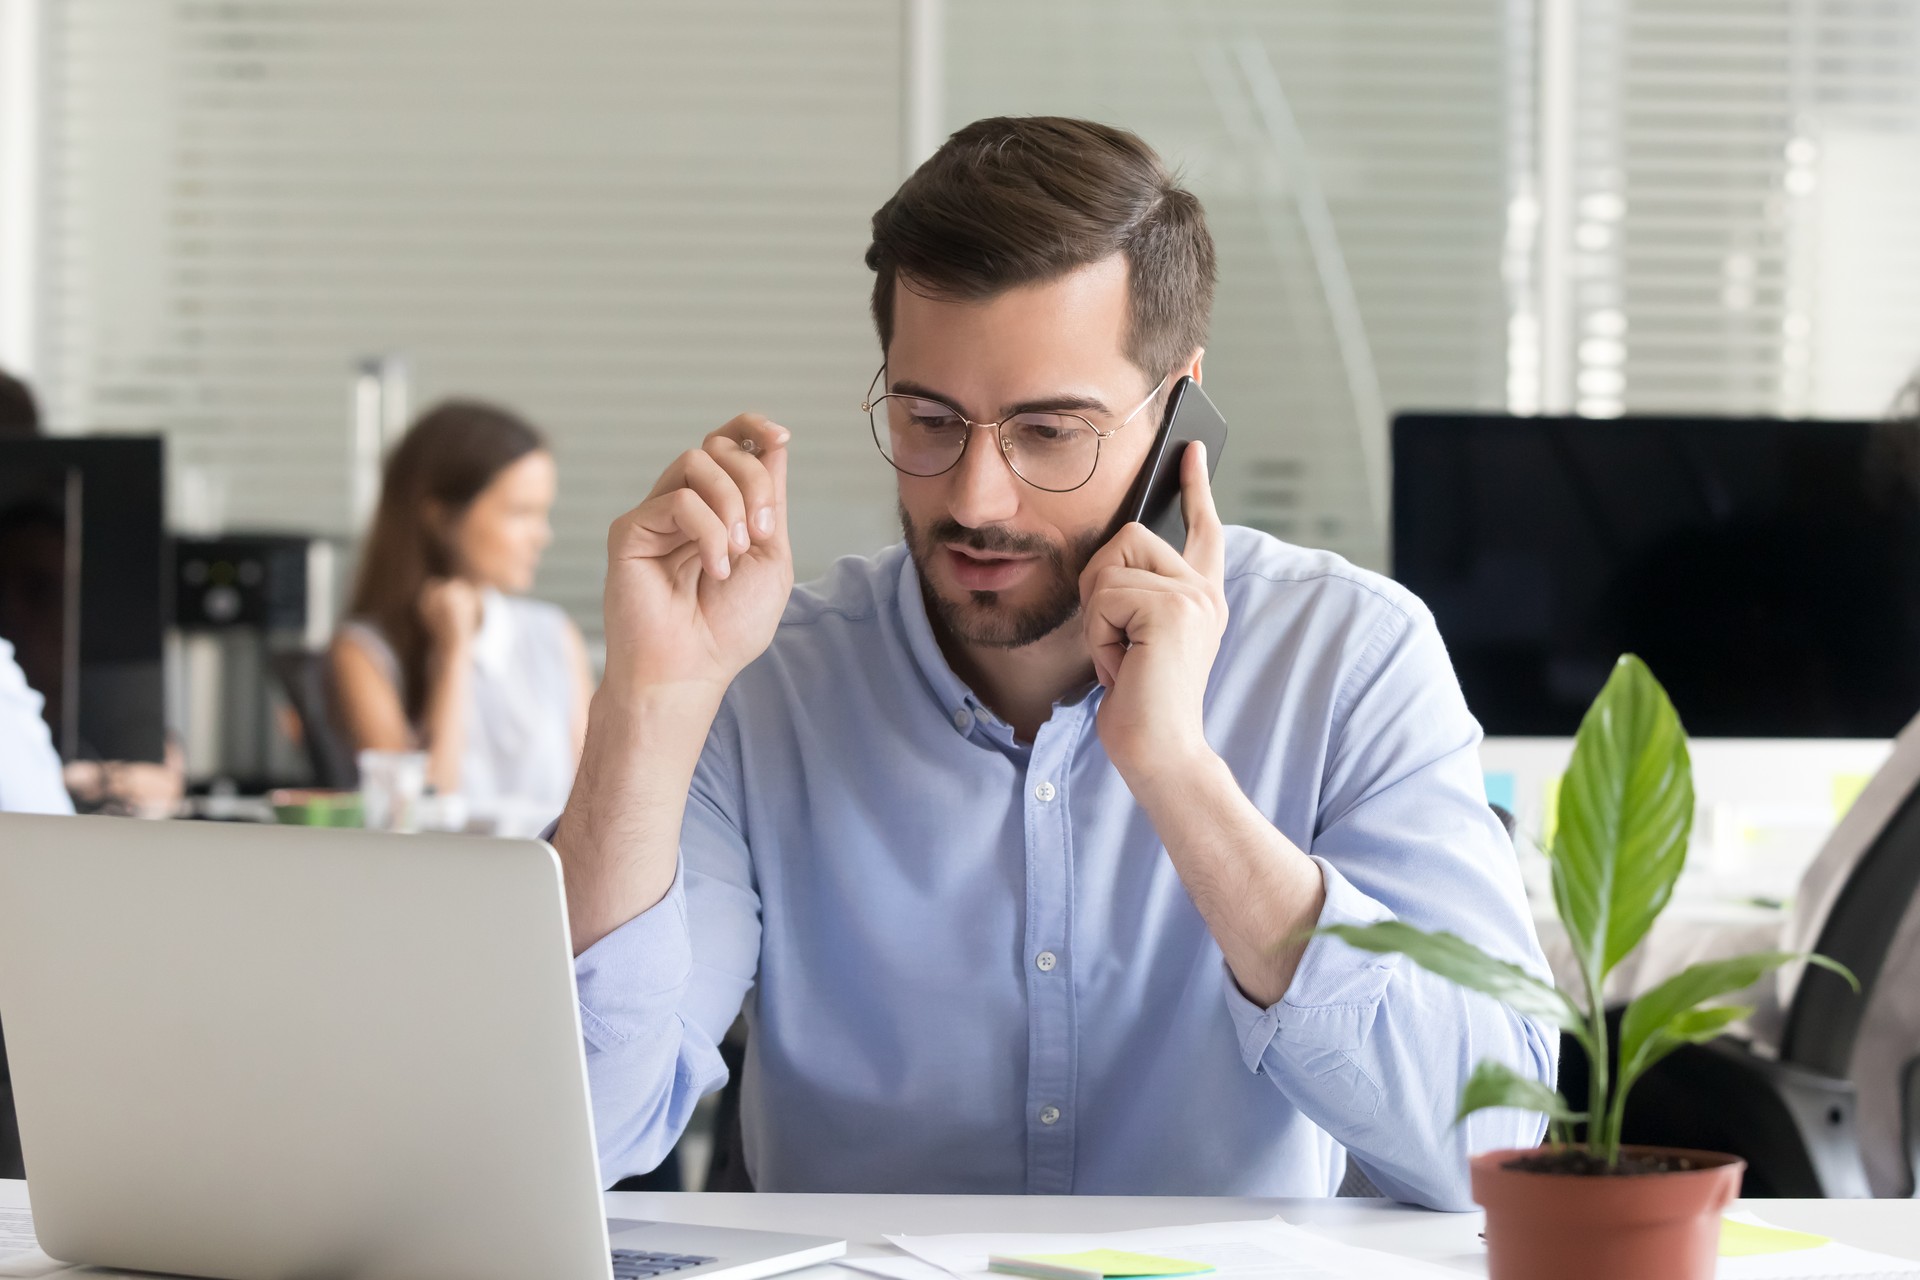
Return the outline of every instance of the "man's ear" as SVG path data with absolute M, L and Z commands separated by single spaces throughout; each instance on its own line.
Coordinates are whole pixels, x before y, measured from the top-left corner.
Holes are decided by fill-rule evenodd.
M 1204 355 L 1204 347 L 1195 349 L 1188 363 L 1182 368 L 1176 371 L 1175 377 L 1188 376 L 1197 384 L 1202 383 L 1202 363 Z

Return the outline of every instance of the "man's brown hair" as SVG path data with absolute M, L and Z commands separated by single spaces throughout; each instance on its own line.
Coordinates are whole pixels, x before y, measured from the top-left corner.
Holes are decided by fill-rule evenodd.
M 1215 277 L 1214 249 L 1199 201 L 1177 183 L 1154 151 L 1132 132 L 1092 122 L 1062 117 L 997 117 L 976 121 L 952 135 L 874 215 L 866 264 L 876 272 L 871 307 L 883 350 L 891 344 L 895 280 L 925 296 L 958 300 L 986 299 L 1016 286 L 1047 282 L 1120 252 L 1128 264 L 1130 321 L 1125 354 L 1151 378 L 1158 379 L 1182 363 L 1206 341 Z

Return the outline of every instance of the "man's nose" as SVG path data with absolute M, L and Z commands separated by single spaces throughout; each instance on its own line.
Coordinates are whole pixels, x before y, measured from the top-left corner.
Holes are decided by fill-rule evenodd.
M 1019 489 L 1023 482 L 1016 476 L 1003 452 L 999 433 L 991 427 L 972 427 L 973 434 L 963 455 L 950 474 L 949 513 L 954 520 L 972 529 L 1011 520 L 1019 508 Z

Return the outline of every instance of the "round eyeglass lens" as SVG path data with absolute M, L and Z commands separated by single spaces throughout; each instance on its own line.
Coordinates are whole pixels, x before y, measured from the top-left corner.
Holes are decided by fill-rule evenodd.
M 873 403 L 870 414 L 874 440 L 887 460 L 899 470 L 917 476 L 933 476 L 945 472 L 957 462 L 966 445 L 969 427 L 961 414 L 938 401 L 889 393 Z
M 1100 435 L 1090 422 L 1076 415 L 1056 413 L 1023 413 L 1010 419 L 999 429 L 1013 467 L 1020 476 L 1037 487 L 1053 491 L 1066 491 L 1080 487 L 1092 477 L 1097 461 Z

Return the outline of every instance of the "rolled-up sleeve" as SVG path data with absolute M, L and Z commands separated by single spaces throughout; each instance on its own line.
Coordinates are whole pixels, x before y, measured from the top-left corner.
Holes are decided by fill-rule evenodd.
M 732 815 L 737 773 L 730 763 L 729 732 L 718 722 L 696 771 L 682 824 L 681 859 L 671 888 L 659 903 L 599 940 L 575 959 L 576 986 L 603 1184 L 655 1168 L 675 1146 L 700 1098 L 725 1083 L 727 1075 L 718 1047 L 755 979 L 760 939 L 759 899 L 754 889 L 748 847 Z
M 1478 1061 L 1491 1058 L 1550 1085 L 1556 1080 L 1558 1032 L 1431 974 L 1403 957 L 1361 951 L 1329 936 L 1310 941 L 1286 995 L 1269 1009 L 1249 1003 L 1228 974 L 1225 993 L 1246 1066 L 1272 1079 L 1300 1111 L 1333 1136 L 1380 1190 L 1399 1199 L 1445 1209 L 1471 1208 L 1467 1158 L 1476 1151 L 1538 1143 L 1545 1121 L 1531 1113 L 1490 1109 L 1454 1125 L 1459 1090 Z M 1486 803 L 1478 752 L 1479 735 L 1431 619 L 1416 607 L 1383 620 L 1362 651 L 1340 700 L 1312 853 L 1327 890 L 1318 924 L 1361 924 L 1397 919 L 1420 928 L 1453 932 L 1497 956 L 1549 977 L 1524 898 L 1512 845 Z

